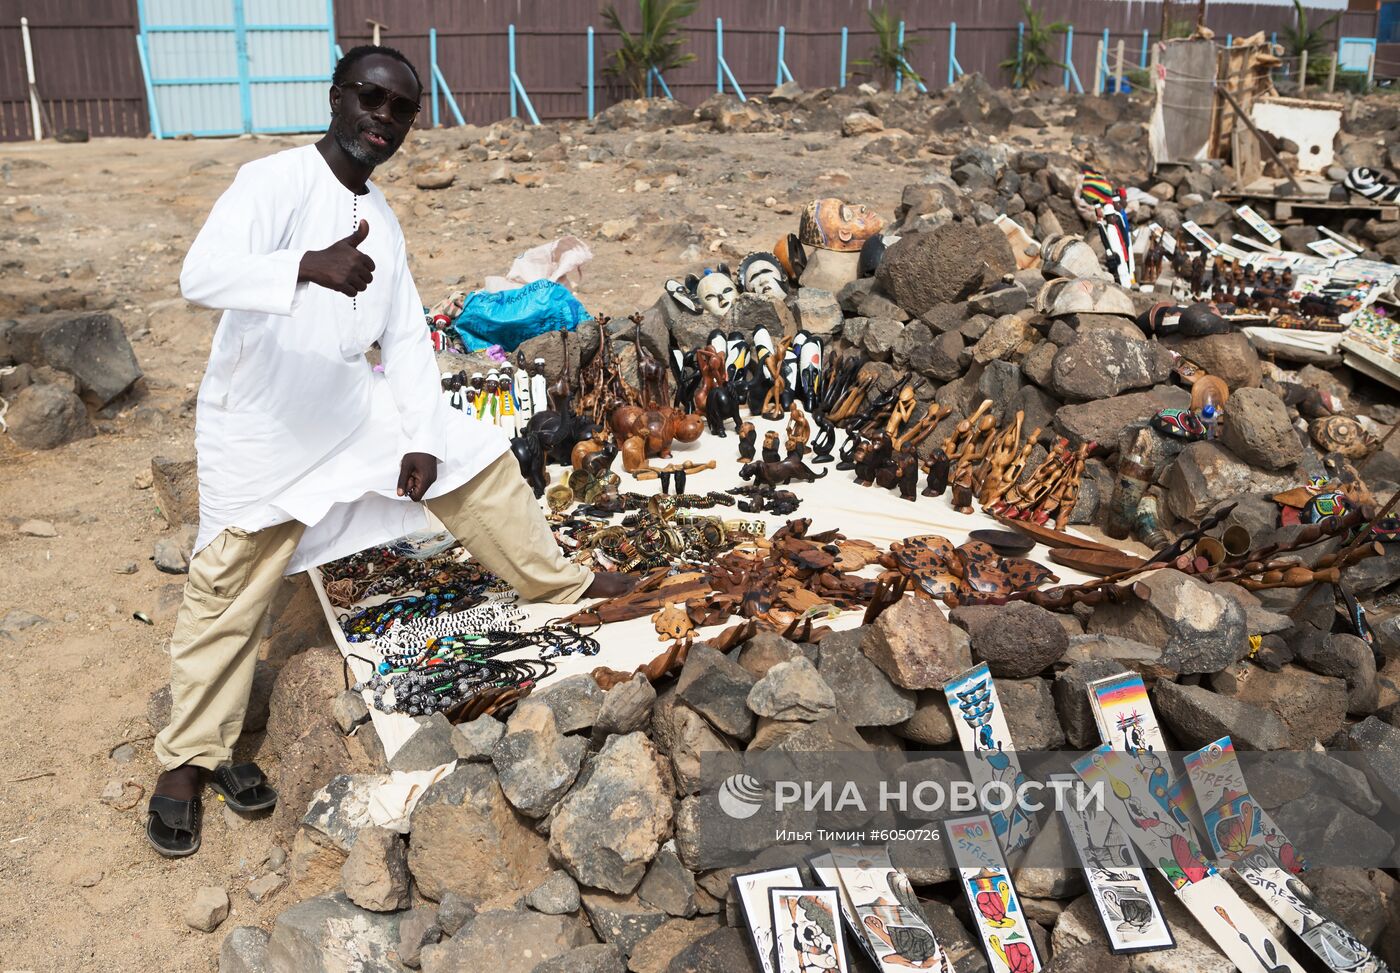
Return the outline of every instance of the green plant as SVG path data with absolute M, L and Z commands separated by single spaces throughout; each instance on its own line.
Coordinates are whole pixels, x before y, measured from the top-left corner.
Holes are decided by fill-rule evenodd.
M 1293 0 L 1295 11 L 1295 24 L 1283 27 L 1284 42 L 1290 56 L 1296 58 L 1306 51 L 1308 58 L 1307 76 L 1309 82 L 1325 81 L 1330 69 L 1331 57 L 1326 53 L 1328 41 L 1325 31 L 1340 18 L 1340 14 L 1333 14 L 1313 27 L 1309 25 L 1307 13 L 1300 0 Z
M 1040 73 L 1047 68 L 1065 69 L 1066 65 L 1055 58 L 1049 50 L 1053 34 L 1064 34 L 1069 25 L 1060 21 L 1047 24 L 1042 14 L 1032 8 L 1029 0 L 1021 0 L 1025 28 L 1023 33 L 1018 37 L 1016 54 L 1000 63 L 1000 67 L 1011 72 L 1013 86 L 1021 88 L 1034 89 L 1038 86 Z
M 901 41 L 900 34 L 901 16 L 893 12 L 886 4 L 879 12 L 873 9 L 868 10 L 868 19 L 876 37 L 876 44 L 869 57 L 853 60 L 851 64 L 868 70 L 852 72 L 860 76 L 867 77 L 875 76 L 883 85 L 891 86 L 896 76 L 919 84 L 923 79 L 912 69 L 909 62 L 913 45 L 921 41 L 917 38 L 911 38 Z
M 1195 22 L 1190 19 L 1167 19 L 1165 26 L 1165 32 L 1161 40 L 1190 38 L 1195 32 Z
M 695 60 L 695 54 L 682 51 L 681 22 L 693 14 L 699 6 L 698 0 L 638 0 L 641 17 L 641 30 L 635 34 L 627 30 L 615 5 L 610 2 L 601 14 L 606 24 L 618 33 L 621 45 L 608 56 L 603 72 L 625 79 L 637 98 L 645 95 L 647 78 L 652 68 L 665 72 Z

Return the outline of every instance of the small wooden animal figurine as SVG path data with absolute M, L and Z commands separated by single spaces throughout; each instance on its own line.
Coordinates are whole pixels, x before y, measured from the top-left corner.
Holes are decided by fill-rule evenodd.
M 581 441 L 573 447 L 571 454 L 571 464 L 573 469 L 578 470 L 584 469 L 588 459 L 591 455 L 602 450 L 608 441 L 608 431 L 602 427 L 595 429 L 591 437 Z
M 927 480 L 923 495 L 931 497 L 940 496 L 946 491 L 951 465 L 948 454 L 939 446 L 927 460 Z
M 647 464 L 645 439 L 639 435 L 634 435 L 624 440 L 621 449 L 623 460 L 623 467 L 626 472 L 634 472 L 646 468 Z
M 895 454 L 893 461 L 894 479 L 894 485 L 898 488 L 901 498 L 907 501 L 915 501 L 917 496 L 919 474 L 920 470 L 917 455 L 911 452 L 900 452 Z
M 810 426 L 799 402 L 795 399 L 791 404 L 789 411 L 789 419 L 786 429 L 786 435 L 785 448 L 788 454 L 801 458 L 805 453 L 810 436 Z
M 762 460 L 766 463 L 777 463 L 782 459 L 779 450 L 779 436 L 776 430 L 770 430 L 765 434 L 762 446 Z
M 743 462 L 753 461 L 755 455 L 757 431 L 752 422 L 744 422 L 739 428 L 739 450 L 738 461 Z
M 739 471 L 741 479 L 747 481 L 752 479 L 758 484 L 770 487 L 785 485 L 794 479 L 804 482 L 812 482 L 826 476 L 828 471 L 817 474 L 798 459 L 791 457 L 778 463 L 762 462 L 752 462 L 745 465 Z
M 658 634 L 658 642 L 680 642 L 692 639 L 695 633 L 695 627 L 684 607 L 668 602 L 652 615 L 651 619 Z

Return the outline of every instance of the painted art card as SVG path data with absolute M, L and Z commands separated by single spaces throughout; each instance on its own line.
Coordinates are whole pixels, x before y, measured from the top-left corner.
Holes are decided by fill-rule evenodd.
M 867 940 L 859 918 L 849 896 L 840 882 L 840 878 L 830 853 L 823 853 L 806 858 L 806 863 L 812 874 L 816 885 L 837 890 L 840 911 L 850 936 L 879 968 L 879 958 Z
M 1202 805 L 1207 833 L 1219 859 L 1227 861 L 1281 920 L 1331 969 L 1340 973 L 1377 973 L 1388 968 L 1370 950 L 1323 909 L 1300 877 L 1304 864 L 1287 839 L 1249 792 L 1231 740 L 1227 735 L 1186 757 L 1186 768 Z
M 1179 890 L 1178 898 L 1198 921 L 1229 960 L 1243 973 L 1303 973 L 1304 969 L 1279 941 L 1271 935 L 1258 917 L 1241 899 L 1222 874 L 1214 873 L 1208 878 Z
M 952 962 L 925 920 L 914 891 L 905 874 L 894 867 L 885 847 L 873 848 L 832 848 L 831 857 L 842 891 L 857 915 L 859 929 L 881 973 L 902 973 L 911 969 L 944 972 L 952 970 Z
M 795 888 L 802 884 L 800 872 L 794 865 L 781 868 L 735 876 L 732 880 L 738 901 L 750 934 L 750 941 L 764 973 L 775 973 L 775 946 L 769 891 L 775 888 Z
M 1281 238 L 1281 234 L 1248 204 L 1236 208 L 1235 212 L 1252 228 L 1271 244 L 1277 243 Z
M 1003 784 L 1012 795 L 1020 793 L 1025 779 L 988 666 L 983 663 L 959 675 L 945 685 L 945 692 L 972 780 L 981 789 L 992 783 Z M 1029 845 L 1037 830 L 1035 819 L 1014 802 L 1005 811 L 993 811 L 991 816 L 998 840 L 1007 855 Z
M 1111 950 L 1120 954 L 1149 951 L 1173 947 L 1175 942 L 1135 850 L 1121 828 L 1101 805 L 1092 801 L 1081 809 L 1076 802 L 1065 800 L 1060 807 L 1070 839 L 1083 868 L 1086 883 L 1108 937 Z M 1054 775 L 1051 780 L 1073 781 L 1072 775 Z
M 983 814 L 946 821 L 947 837 L 957 864 L 961 882 L 993 973 L 1033 973 L 1043 968 L 1029 930 L 1029 925 L 1012 882 L 990 816 Z
M 846 955 L 836 890 L 831 888 L 781 888 L 770 890 L 771 924 L 774 931 L 776 973 L 847 973 L 849 966 Z
M 1101 791 L 1104 807 L 1150 865 L 1159 869 L 1176 890 L 1214 874 L 1214 869 L 1203 855 L 1187 829 L 1159 803 L 1132 755 L 1114 750 L 1107 744 L 1073 762 L 1073 768 L 1085 783 Z
M 1129 671 L 1089 683 L 1086 688 L 1102 741 L 1113 749 L 1133 754 L 1154 796 L 1163 809 L 1175 814 L 1169 799 L 1173 776 L 1165 755 L 1166 745 L 1141 676 Z M 1189 822 L 1178 816 L 1178 821 L 1185 827 Z

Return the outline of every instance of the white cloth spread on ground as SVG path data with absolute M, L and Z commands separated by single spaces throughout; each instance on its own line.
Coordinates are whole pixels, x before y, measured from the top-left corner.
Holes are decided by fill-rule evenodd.
M 419 530 L 427 524 L 425 507 L 395 495 L 402 455 L 421 451 L 439 458 L 438 477 L 427 496 L 440 496 L 467 482 L 510 447 L 504 432 L 447 408 L 400 227 L 378 187 L 358 196 L 338 180 L 313 144 L 245 164 L 216 204 L 186 257 L 181 276 L 182 293 L 191 302 L 223 310 L 197 400 L 196 437 L 201 518 L 196 552 L 229 526 L 252 531 L 294 520 L 308 525 L 288 574 Z M 356 298 L 297 280 L 303 254 L 328 247 L 353 232 L 361 219 L 368 222 L 368 236 L 358 248 L 374 261 L 373 281 Z M 376 374 L 364 354 L 378 341 L 384 374 Z

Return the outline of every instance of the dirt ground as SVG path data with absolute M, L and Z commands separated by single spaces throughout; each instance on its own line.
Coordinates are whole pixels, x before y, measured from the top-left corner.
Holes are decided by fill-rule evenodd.
M 155 775 L 146 700 L 168 680 L 166 648 L 183 579 L 156 571 L 151 546 L 166 529 L 148 484 L 151 457 L 193 454 L 193 396 L 206 361 L 216 315 L 184 303 L 178 291 L 179 263 L 206 213 L 241 163 L 306 140 L 272 138 L 173 142 L 102 140 L 80 145 L 4 144 L 0 156 L 0 317 L 53 308 L 109 308 L 124 324 L 145 374 L 144 389 L 116 415 L 97 419 L 100 435 L 50 452 L 25 453 L 0 436 L 0 619 L 13 610 L 35 613 L 48 622 L 0 637 L 0 740 L 0 971 L 214 970 L 224 933 L 238 924 L 269 924 L 292 901 L 285 890 L 259 906 L 244 891 L 277 838 L 266 821 L 247 823 L 209 806 L 201 852 L 191 860 L 170 863 L 151 852 L 143 836 L 145 795 Z M 796 212 L 807 199 L 831 194 L 866 203 L 889 219 L 905 184 L 917 181 L 929 162 L 898 164 L 852 157 L 852 139 L 774 134 L 667 136 L 666 162 L 622 154 L 637 133 L 573 134 L 586 147 L 607 146 L 617 154 L 593 165 L 577 149 L 561 162 L 510 164 L 511 172 L 543 174 L 540 188 L 489 182 L 498 161 L 465 162 L 460 129 L 415 135 L 379 181 L 403 225 L 420 293 L 428 303 L 504 270 L 527 247 L 574 232 L 595 250 L 577 293 L 594 313 L 624 315 L 653 303 L 665 278 L 761 248 L 796 228 Z M 181 919 L 183 905 L 204 885 L 224 886 L 232 897 L 232 915 L 212 936 L 190 930 Z M 411 171 L 424 164 L 457 166 L 457 182 L 445 191 L 416 190 Z M 600 224 L 635 213 L 651 226 L 634 242 L 605 242 Z M 56 538 L 23 537 L 15 528 L 30 517 L 52 522 Z M 102 802 L 103 789 L 128 782 L 118 806 Z M 693 240 L 702 256 L 683 261 L 680 254 Z

